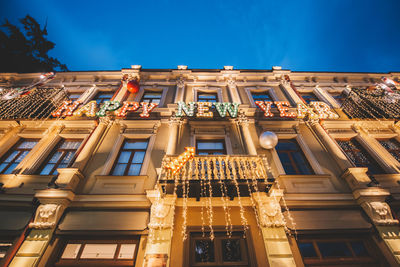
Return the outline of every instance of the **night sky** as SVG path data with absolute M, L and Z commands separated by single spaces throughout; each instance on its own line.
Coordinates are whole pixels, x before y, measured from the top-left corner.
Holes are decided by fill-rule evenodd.
M 269 69 L 273 66 L 278 66 L 295 71 L 330 71 L 377 72 L 400 71 L 400 1 L 336 0 L 269 1 L 239 0 L 161 1 L 96 1 L 86 0 L 54 1 L 0 0 L 0 16 L 2 23 L 6 18 L 13 23 L 27 14 L 32 15 L 42 26 L 48 20 L 48 39 L 56 43 L 56 47 L 50 54 L 66 64 L 71 71 L 88 70 L 118 70 L 137 64 L 145 68 L 175 68 L 179 64 L 188 65 L 188 69 L 195 68 L 220 69 L 225 65 L 233 65 L 235 69 Z

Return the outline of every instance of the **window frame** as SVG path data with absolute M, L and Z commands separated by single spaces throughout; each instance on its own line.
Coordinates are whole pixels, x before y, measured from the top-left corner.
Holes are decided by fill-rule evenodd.
M 165 101 L 168 91 L 169 88 L 165 86 L 156 86 L 144 85 L 143 87 L 142 85 L 136 96 L 132 97 L 132 99 L 129 95 L 127 100 L 131 101 L 135 101 L 140 103 L 146 91 L 158 91 L 162 92 L 160 100 L 160 102 L 157 107 L 163 107 L 165 102 Z
M 113 99 L 115 92 L 111 91 L 107 91 L 97 90 L 92 99 L 92 101 L 96 101 L 96 103 L 98 107 L 102 106 L 102 104 L 106 101 L 111 101 Z M 107 95 L 105 94 L 109 94 L 112 96 L 109 99 L 105 98 L 99 98 L 100 95 Z M 100 102 L 97 101 L 100 100 Z
M 0 157 L 1 162 L 2 162 L 7 158 L 15 151 L 19 151 L 17 155 L 12 159 L 14 160 L 10 162 L 4 170 L 0 172 L 0 174 L 5 174 L 3 171 L 8 169 L 15 161 L 23 152 L 24 151 L 29 151 L 27 155 L 17 164 L 10 174 L 16 174 L 15 170 L 18 170 L 21 165 L 24 161 L 29 155 L 30 153 L 40 141 L 40 138 L 19 138 L 19 140 L 5 153 Z M 26 141 L 37 141 L 37 143 L 30 149 L 17 149 L 17 147 Z
M 140 102 L 145 102 L 147 101 L 143 101 L 146 99 L 150 100 L 150 101 L 146 103 L 157 103 L 152 100 L 158 99 L 160 101 L 157 104 L 159 105 L 161 101 L 163 93 L 162 91 L 158 91 L 149 89 L 145 89 L 141 98 Z M 160 98 L 146 98 L 146 93 L 159 93 Z
M 196 155 L 202 156 L 206 156 L 204 155 L 199 155 L 198 146 L 199 141 L 202 142 L 212 142 L 214 141 L 216 143 L 215 141 L 221 141 L 221 142 L 223 146 L 223 151 L 222 155 L 226 155 L 227 154 L 226 141 L 227 140 L 220 138 L 222 139 L 218 139 L 212 138 L 213 139 L 207 138 L 196 138 L 195 141 L 195 151 Z M 203 150 L 208 153 L 210 152 L 214 152 L 213 153 L 220 151 L 216 149 L 209 149 L 207 150 Z M 217 154 L 207 154 L 210 155 L 219 155 Z
M 224 102 L 223 99 L 222 93 L 222 89 L 219 87 L 211 87 L 213 88 L 205 87 L 200 87 L 198 88 L 193 88 L 194 102 L 199 102 L 198 99 L 199 92 L 200 93 L 210 93 L 217 94 L 217 97 L 216 102 Z
M 271 101 L 275 102 L 276 101 L 280 101 L 275 92 L 274 88 L 268 87 L 246 87 L 245 90 L 246 92 L 251 105 L 251 107 L 255 108 L 257 107 L 254 100 L 253 95 L 253 93 L 260 93 L 267 92 L 271 98 Z
M 120 146 L 118 153 L 112 167 L 110 171 L 110 175 L 115 176 L 128 176 L 129 169 L 132 164 L 132 160 L 136 152 L 140 152 L 144 151 L 145 153 L 143 160 L 141 164 L 140 170 L 138 175 L 142 174 L 143 165 L 146 158 L 147 153 L 149 146 L 150 140 L 148 139 L 141 139 L 125 138 Z M 130 151 L 130 152 L 134 151 L 135 152 L 131 154 L 126 167 L 123 175 L 117 175 L 113 174 L 113 170 L 114 171 L 117 164 L 118 164 L 118 160 L 120 156 L 123 151 Z M 147 143 L 146 149 L 135 149 L 123 150 L 123 146 L 130 140 L 134 140 L 139 142 L 142 141 L 146 141 Z

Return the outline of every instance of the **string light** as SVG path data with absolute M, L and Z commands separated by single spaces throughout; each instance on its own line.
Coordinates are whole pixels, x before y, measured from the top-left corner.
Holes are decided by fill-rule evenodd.
M 289 102 L 285 101 L 276 101 L 274 102 L 278 109 L 280 113 L 280 117 L 293 118 L 295 118 L 297 116 L 296 113 L 292 112 L 289 112 L 289 108 L 290 106 Z
M 87 104 L 81 107 L 76 111 L 72 114 L 75 116 L 80 116 L 85 115 L 88 117 L 95 117 L 96 115 L 97 104 L 94 100 L 87 103 Z
M 62 105 L 55 111 L 50 114 L 54 117 L 68 116 L 72 116 L 73 112 L 81 103 L 80 101 L 76 101 L 72 102 L 71 100 L 66 100 L 68 101 L 64 101 Z
M 149 113 L 156 107 L 158 106 L 158 103 L 152 103 L 142 102 L 140 103 L 142 107 L 142 114 L 141 112 L 140 117 L 144 118 L 148 118 L 150 115 Z
M 204 117 L 209 118 L 213 117 L 213 112 L 209 111 L 210 107 L 212 107 L 212 103 L 210 102 L 197 102 L 197 112 L 196 116 L 199 117 Z
M 140 106 L 138 102 L 129 101 L 125 101 L 122 107 L 117 111 L 116 110 L 116 115 L 117 117 L 121 117 L 123 118 L 127 116 L 127 112 L 129 111 L 133 112 L 138 110 Z
M 314 108 L 314 109 L 318 115 L 319 119 L 338 119 L 339 117 L 336 113 L 332 112 L 330 108 L 326 103 L 322 102 L 320 102 L 312 101 L 311 103 L 310 101 L 310 106 Z
M 178 111 L 176 112 L 176 116 L 179 117 L 185 116 L 184 115 L 185 112 L 186 116 L 193 117 L 194 115 L 195 106 L 195 102 L 190 102 L 188 103 L 189 107 L 183 102 L 179 101 L 181 102 L 178 102 Z
M 317 119 L 320 117 L 315 113 L 312 111 L 314 110 L 302 103 L 298 103 L 297 106 L 297 117 L 300 118 L 305 118 L 308 114 L 309 119 Z
M 233 118 L 236 118 L 238 115 L 238 109 L 240 104 L 238 103 L 231 103 L 227 102 L 221 103 L 222 102 L 218 102 L 214 103 L 214 107 L 215 106 L 217 111 L 221 117 L 225 117 L 228 111 L 229 115 Z
M 172 171 L 172 174 L 177 174 L 180 170 L 188 161 L 194 157 L 195 152 L 195 148 L 193 147 L 185 147 L 185 151 L 176 158 L 169 163 L 166 167 Z
M 96 114 L 97 116 L 102 117 L 106 116 L 106 112 L 109 111 L 113 111 L 118 109 L 121 105 L 119 101 L 105 101 L 98 112 Z
M 271 111 L 271 107 L 273 103 L 274 102 L 268 101 L 255 101 L 255 104 L 264 112 L 264 116 L 267 117 L 273 117 L 274 115 Z

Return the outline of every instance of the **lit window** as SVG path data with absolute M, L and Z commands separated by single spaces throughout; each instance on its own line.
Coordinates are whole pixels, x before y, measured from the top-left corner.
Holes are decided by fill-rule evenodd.
M 120 176 L 127 175 L 131 176 L 134 175 L 139 175 L 141 170 L 142 165 L 146 152 L 148 144 L 148 140 L 137 140 L 129 139 L 124 141 L 116 162 L 114 165 L 112 172 L 112 175 L 116 175 Z
M 365 151 L 361 144 L 360 144 L 354 139 L 340 139 L 336 141 L 339 145 L 356 167 L 368 167 L 368 171 L 370 174 L 374 174 L 385 173 L 378 163 L 375 161 L 369 153 Z
M 226 140 L 197 140 L 196 143 L 196 150 L 198 155 L 222 155 L 226 154 L 225 141 Z
M 0 173 L 4 174 L 8 174 L 13 173 L 16 167 L 25 157 L 38 142 L 38 140 L 34 139 L 25 139 L 21 140 L 15 145 L 2 157 L 0 167 Z
M 199 92 L 198 94 L 197 101 L 200 102 L 218 102 L 218 97 L 217 93 L 211 93 Z
M 300 147 L 294 139 L 288 139 L 284 140 L 279 140 L 278 144 L 275 148 L 277 152 L 282 165 L 284 169 L 286 174 L 292 175 L 296 175 L 298 174 L 302 175 L 313 174 L 313 171 Z
M 155 103 L 159 104 L 161 100 L 162 94 L 162 92 L 160 91 L 147 91 L 147 89 L 144 93 L 143 98 L 142 96 L 141 102 L 154 103 Z
M 114 93 L 104 92 L 100 92 L 96 95 L 95 99 L 97 103 L 97 105 L 99 105 L 105 102 L 105 101 L 109 101 L 112 98 L 113 94 Z
M 74 140 L 62 139 L 53 150 L 44 162 L 39 170 L 39 175 L 54 175 L 58 174 L 57 169 L 60 168 L 66 168 L 70 166 L 73 162 L 76 152 L 80 145 L 82 141 L 80 140 Z
M 304 101 L 308 104 L 310 104 L 310 102 L 315 101 L 320 101 L 317 97 L 313 92 L 309 92 L 311 93 L 302 93 L 300 94 Z
M 394 139 L 382 139 L 378 140 L 381 145 L 398 161 L 400 162 L 400 144 L 397 140 L 393 138 Z

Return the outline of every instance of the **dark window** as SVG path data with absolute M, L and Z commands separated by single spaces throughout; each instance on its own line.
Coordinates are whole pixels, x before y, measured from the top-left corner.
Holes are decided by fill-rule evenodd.
M 225 141 L 226 140 L 196 140 L 196 150 L 198 155 L 224 155 L 226 154 Z
M 72 164 L 75 157 L 75 154 L 80 145 L 82 141 L 74 139 L 69 140 L 67 139 L 62 139 L 53 150 L 44 162 L 39 170 L 39 175 L 54 175 L 58 174 L 57 169 L 60 168 L 67 168 Z
M 313 92 L 309 92 L 311 93 L 302 93 L 300 94 L 301 96 L 307 104 L 310 104 L 311 101 L 320 101 Z
M 38 140 L 34 139 L 23 139 L 19 141 L 18 140 L 17 144 L 12 147 L 1 159 L 0 169 L 0 173 L 4 174 L 8 174 L 13 173 L 13 172 L 16 167 L 25 157 L 38 142 Z
M 285 140 L 280 140 L 276 146 L 276 150 L 279 156 L 282 165 L 285 171 L 285 173 L 290 175 L 293 174 L 313 174 L 313 171 L 306 158 L 300 147 L 294 139 L 287 139 Z
M 100 92 L 96 95 L 95 99 L 97 103 L 97 105 L 99 105 L 105 102 L 105 101 L 109 101 L 112 98 L 113 94 L 114 93 L 108 92 Z
M 298 246 L 305 266 L 319 266 L 321 265 L 338 266 L 349 264 L 352 266 L 382 266 L 378 264 L 378 251 L 373 249 L 373 244 L 366 238 L 353 238 L 345 237 L 343 238 L 335 236 L 336 237 L 329 237 L 325 238 L 321 237 L 313 238 L 304 238 L 300 237 L 298 240 Z
M 393 138 L 394 139 L 382 139 L 378 140 L 381 145 L 398 161 L 400 162 L 400 144 L 397 140 Z
M 210 93 L 198 92 L 198 97 L 197 101 L 200 102 L 218 102 L 218 97 L 217 93 Z
M 12 245 L 13 245 L 12 242 L 1 240 L 0 241 L 0 260 L 4 258 L 7 254 L 7 252 Z
M 190 266 L 212 266 L 216 267 L 223 266 L 250 266 L 248 254 L 247 242 L 245 238 L 243 238 L 243 232 L 233 232 L 231 239 L 226 236 L 226 232 L 215 232 L 215 236 L 214 240 L 210 240 L 208 232 L 203 238 L 202 233 L 196 233 L 192 232 L 190 235 L 190 252 L 189 256 Z
M 378 163 L 373 159 L 371 155 L 367 152 L 365 150 L 360 143 L 354 139 L 339 139 L 341 140 L 337 140 L 337 142 L 342 149 L 346 154 L 351 161 L 353 162 L 356 167 L 368 167 L 368 172 L 371 174 L 379 174 L 385 173 Z
M 56 266 L 83 266 L 87 265 L 94 266 L 134 266 L 138 248 L 138 240 L 120 240 L 68 240 L 64 246 L 57 260 Z
M 162 94 L 162 92 L 160 91 L 148 91 L 146 90 L 143 95 L 141 102 L 154 103 L 155 103 L 159 104 L 161 100 Z
M 269 93 L 267 92 L 269 91 L 265 91 L 263 92 L 252 92 L 252 95 L 254 102 L 257 101 L 269 101 L 273 102 L 273 100 Z
M 148 143 L 148 140 L 137 140 L 129 139 L 124 141 L 116 162 L 114 165 L 112 172 L 112 175 L 116 175 L 120 176 L 127 175 L 139 175 L 146 152 L 147 147 Z
M 331 96 L 335 99 L 337 103 L 341 105 L 343 103 L 347 96 L 346 96 L 344 92 L 340 93 L 338 92 L 336 93 L 331 93 Z
M 73 102 L 78 100 L 81 95 L 82 94 L 74 93 L 69 93 L 68 95 L 69 99 Z

